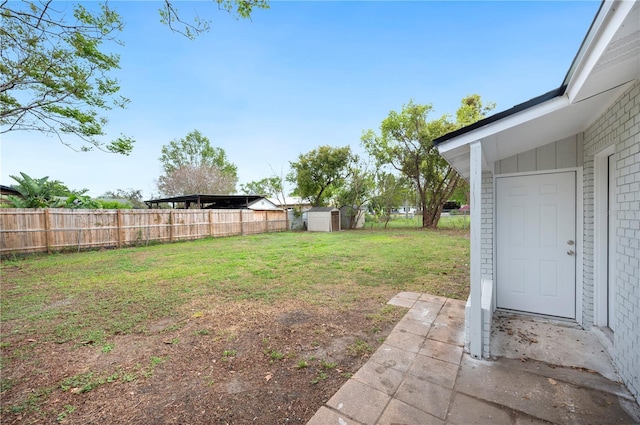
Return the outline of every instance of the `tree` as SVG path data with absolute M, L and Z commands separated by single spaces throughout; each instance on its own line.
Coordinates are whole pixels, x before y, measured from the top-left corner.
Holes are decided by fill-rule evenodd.
M 121 17 L 106 2 L 98 4 L 93 12 L 79 4 L 71 6 L 50 0 L 17 2 L 0 0 L 0 43 L 1 47 L 0 62 L 0 134 L 12 131 L 36 131 L 55 134 L 63 145 L 82 151 L 96 149 L 127 155 L 133 150 L 134 139 L 123 135 L 108 143 L 101 142 L 98 137 L 106 135 L 104 129 L 108 122 L 103 114 L 114 108 L 125 108 L 130 99 L 118 95 L 120 88 L 117 80 L 110 76 L 110 72 L 119 68 L 119 55 L 105 52 L 105 45 L 122 44 L 117 37 L 124 27 Z M 209 22 L 196 15 L 191 22 L 182 18 L 172 1 L 165 0 L 160 12 L 160 20 L 172 30 L 192 38 L 209 29 Z M 226 11 L 238 18 L 249 18 L 254 8 L 269 8 L 266 0 L 215 0 L 220 10 Z
M 344 185 L 338 190 L 336 201 L 339 208 L 346 207 L 346 212 L 349 219 L 349 228 L 353 230 L 364 213 L 364 206 L 370 202 L 374 196 L 375 186 L 375 178 L 374 173 L 369 170 L 368 164 L 362 161 L 355 155 L 353 159 L 348 165 L 349 171 L 349 176 L 346 180 Z
M 278 193 L 282 191 L 282 181 L 279 177 L 273 176 L 274 177 L 269 177 L 256 181 L 252 181 L 248 183 L 240 185 L 240 189 L 243 194 L 255 195 L 259 195 L 271 197 L 275 197 Z
M 412 100 L 398 113 L 392 110 L 381 125 L 381 135 L 376 135 L 371 129 L 362 135 L 362 142 L 365 148 L 377 161 L 379 165 L 389 165 L 407 177 L 414 185 L 419 197 L 419 205 L 423 218 L 422 227 L 436 228 L 444 205 L 454 191 L 461 180 L 460 176 L 439 154 L 433 143 L 434 139 L 456 129 L 472 120 L 483 116 L 494 107 L 490 103 L 484 108 L 479 95 L 473 95 L 464 98 L 456 116 L 461 122 L 460 124 L 451 122 L 446 115 L 428 122 L 427 118 L 432 109 L 431 105 L 414 104 Z
M 334 195 L 337 189 L 341 187 L 349 172 L 348 164 L 353 160 L 350 147 L 335 148 L 328 146 L 322 146 L 305 154 L 299 155 L 297 162 L 290 162 L 292 170 L 287 176 L 287 180 L 295 185 L 294 194 L 303 198 L 308 198 L 313 206 L 322 206 Z
M 371 201 L 370 210 L 374 212 L 377 216 L 383 217 L 386 229 L 391 216 L 392 210 L 402 204 L 407 198 L 411 190 L 405 177 L 400 177 L 380 169 L 376 174 L 376 178 L 375 193 Z
M 80 140 L 79 150 L 85 151 L 94 148 L 127 155 L 131 152 L 133 145 L 132 138 L 123 136 L 105 145 L 96 138 L 103 135 L 107 119 L 99 115 L 98 111 L 125 107 L 129 100 L 117 95 L 119 86 L 116 80 L 108 76 L 109 71 L 119 68 L 119 55 L 100 52 L 101 45 L 106 42 L 118 42 L 115 35 L 123 29 L 123 24 L 119 15 L 105 4 L 101 5 L 100 11 L 92 14 L 82 5 L 73 5 L 73 22 L 64 22 L 64 10 L 56 10 L 52 1 L 10 2 L 6 0 L 0 3 L 0 14 L 3 23 L 0 38 L 2 49 L 0 72 L 2 79 L 0 86 L 0 123 L 3 133 L 20 130 L 32 130 L 55 134 L 63 144 L 73 148 L 68 136 L 77 136 Z M 56 3 L 55 7 L 64 8 L 61 4 Z
M 287 202 L 284 185 L 284 180 L 281 172 L 280 176 L 276 175 L 272 167 L 273 176 L 256 181 L 253 181 L 246 184 L 241 184 L 241 192 L 245 194 L 266 196 L 274 198 L 279 202 L 281 206 L 285 206 Z M 287 213 L 285 216 L 286 223 L 286 227 L 289 228 L 289 217 Z
M 228 161 L 225 151 L 221 148 L 212 146 L 208 138 L 202 135 L 198 130 L 194 130 L 181 139 L 175 139 L 162 147 L 160 160 L 164 173 L 158 180 L 158 188 L 163 195 L 170 196 L 189 194 L 225 194 L 234 193 L 237 180 L 237 169 L 236 165 Z
M 175 169 L 158 178 L 157 186 L 160 192 L 166 196 L 176 196 L 190 194 L 229 194 L 234 193 L 237 180 L 236 176 L 224 172 L 215 166 L 209 166 L 205 165 L 197 166 L 188 164 Z
M 182 18 L 180 14 L 172 1 L 164 0 L 163 7 L 159 11 L 162 23 L 167 25 L 171 30 L 192 39 L 201 34 L 210 30 L 210 20 L 203 19 L 197 15 L 192 18 L 190 22 Z M 249 19 L 254 9 L 269 9 L 268 1 L 262 0 L 214 0 L 217 5 L 219 10 L 227 12 L 238 19 L 242 18 Z
M 193 130 L 184 138 L 171 141 L 160 149 L 162 154 L 159 159 L 162 165 L 163 170 L 168 173 L 187 165 L 194 166 L 204 166 L 217 167 L 222 171 L 236 177 L 237 171 L 237 166 L 227 160 L 226 153 L 222 148 L 212 146 L 209 139 L 201 134 L 198 130 Z
M 143 201 L 142 191 L 138 189 L 133 189 L 117 189 L 114 191 L 107 191 L 100 197 L 104 198 L 108 198 L 123 199 L 127 200 L 132 207 L 136 209 L 147 208 Z
M 458 129 L 472 124 L 486 117 L 487 114 L 495 108 L 496 104 L 493 102 L 489 102 L 485 105 L 484 105 L 480 96 L 475 94 L 466 97 L 462 100 L 460 108 L 456 111 L 456 125 Z M 451 196 L 451 199 L 467 205 L 470 203 L 470 191 L 469 184 L 465 179 L 460 179 L 459 183 Z
M 198 166 L 187 164 L 173 170 L 160 177 L 157 185 L 160 192 L 166 196 L 176 196 L 190 194 L 229 194 L 234 193 L 237 180 L 236 176 L 224 172 L 215 166 L 202 165 Z

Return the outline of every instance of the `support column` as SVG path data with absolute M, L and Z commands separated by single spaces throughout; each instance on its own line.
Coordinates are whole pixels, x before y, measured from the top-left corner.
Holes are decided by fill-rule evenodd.
M 470 353 L 473 358 L 482 358 L 482 310 L 481 301 L 482 297 L 481 254 L 481 217 L 482 207 L 481 203 L 482 169 L 482 148 L 480 140 L 470 144 L 470 196 L 471 200 L 470 211 L 470 237 L 471 241 L 470 260 L 470 292 L 469 337 Z

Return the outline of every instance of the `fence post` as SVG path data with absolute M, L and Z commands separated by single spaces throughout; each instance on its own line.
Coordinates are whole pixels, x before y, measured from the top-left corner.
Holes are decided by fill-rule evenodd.
M 212 237 L 214 236 L 214 232 L 213 215 L 213 210 L 209 210 L 209 236 Z
M 123 240 L 124 240 L 122 232 L 123 232 L 123 213 L 121 209 L 118 209 L 117 212 L 117 248 L 121 248 L 123 244 Z
M 45 242 L 48 255 L 49 254 L 51 254 L 51 250 L 50 229 L 50 217 L 49 208 L 45 208 L 44 211 L 44 216 L 45 238 Z
M 243 211 L 241 208 L 239 211 L 240 223 L 241 236 L 242 235 L 244 235 L 244 230 L 243 215 Z
M 173 233 L 174 218 L 173 209 L 169 211 L 169 236 L 170 242 L 173 242 Z

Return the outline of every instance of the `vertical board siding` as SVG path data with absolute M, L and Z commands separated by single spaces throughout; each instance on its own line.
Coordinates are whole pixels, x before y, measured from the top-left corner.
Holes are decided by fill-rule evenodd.
M 196 209 L 192 210 L 86 210 L 64 209 L 17 209 L 1 208 L 0 213 L 0 254 L 56 251 L 67 249 L 87 249 L 99 247 L 116 247 L 146 244 L 150 242 L 163 242 L 200 239 L 207 237 L 219 237 L 282 231 L 287 230 L 285 211 L 217 210 Z
M 505 174 L 510 173 L 539 171 L 577 167 L 582 166 L 581 135 L 576 135 L 512 156 L 496 162 L 495 169 L 495 174 Z

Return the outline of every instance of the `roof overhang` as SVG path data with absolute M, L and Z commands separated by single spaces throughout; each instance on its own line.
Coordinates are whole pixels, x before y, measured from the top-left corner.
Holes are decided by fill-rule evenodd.
M 605 1 L 599 11 L 584 42 L 569 71 L 562 87 L 517 106 L 437 139 L 434 142 L 443 156 L 465 178 L 469 179 L 469 144 L 481 140 L 483 151 L 483 167 L 512 156 L 582 132 L 616 100 L 640 75 L 640 3 L 630 1 L 616 2 Z

